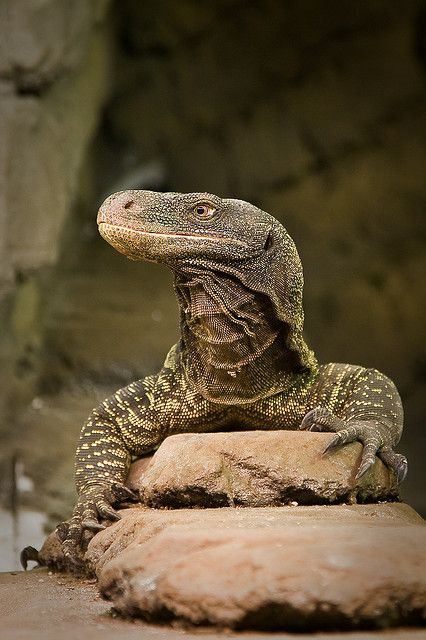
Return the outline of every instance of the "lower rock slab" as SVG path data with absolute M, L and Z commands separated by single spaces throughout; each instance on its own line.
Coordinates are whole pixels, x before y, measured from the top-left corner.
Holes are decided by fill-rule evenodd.
M 406 504 L 387 504 L 191 510 L 165 511 L 143 508 L 122 511 L 123 519 L 95 536 L 89 546 L 87 557 L 98 574 L 100 591 L 123 614 L 160 622 L 176 620 L 195 625 L 214 625 L 236 629 L 297 630 L 372 628 L 409 624 L 424 625 L 426 618 L 426 529 L 424 521 Z

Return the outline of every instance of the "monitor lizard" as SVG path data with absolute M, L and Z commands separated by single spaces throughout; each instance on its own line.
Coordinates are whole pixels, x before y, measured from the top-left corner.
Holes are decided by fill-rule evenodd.
M 180 309 L 181 339 L 169 352 L 160 372 L 136 381 L 119 390 L 93 411 L 82 430 L 76 454 L 76 482 L 78 500 L 71 519 L 59 527 L 64 553 L 71 567 L 81 564 L 81 545 L 85 531 L 95 532 L 105 527 L 99 520 L 116 520 L 120 518 L 114 507 L 136 497 L 124 484 L 132 458 L 153 451 L 168 435 L 185 432 L 206 432 L 232 428 L 235 424 L 240 429 L 309 429 L 334 433 L 326 450 L 357 440 L 363 444 L 363 452 L 356 478 L 360 478 L 374 464 L 376 453 L 402 482 L 407 470 L 406 457 L 393 451 L 402 434 L 403 412 L 400 397 L 392 381 L 375 369 L 346 364 L 319 364 L 302 335 L 304 317 L 302 305 L 303 273 L 300 259 L 293 240 L 279 221 L 250 203 L 234 199 L 224 199 L 208 193 L 164 193 L 141 190 L 117 192 L 107 198 L 99 210 L 97 220 L 101 236 L 117 250 L 132 260 L 146 260 L 167 265 L 174 272 L 174 287 Z

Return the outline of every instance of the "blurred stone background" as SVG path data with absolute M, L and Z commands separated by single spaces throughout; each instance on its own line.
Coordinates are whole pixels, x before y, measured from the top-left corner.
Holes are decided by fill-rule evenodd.
M 297 243 L 305 269 L 306 336 L 322 361 L 340 361 L 377 367 L 396 381 L 404 402 L 407 423 L 399 450 L 409 456 L 409 474 L 402 491 L 406 500 L 425 514 L 424 461 L 426 451 L 423 419 L 426 372 L 425 333 L 426 131 L 426 3 L 420 0 L 216 0 L 207 3 L 194 0 L 4 0 L 0 5 L 0 504 L 16 513 L 20 504 L 47 514 L 53 523 L 67 515 L 74 501 L 73 456 L 80 427 L 91 408 L 120 385 L 157 369 L 177 335 L 177 309 L 171 287 L 171 275 L 159 266 L 128 262 L 98 237 L 95 221 L 97 207 L 108 193 L 125 188 L 212 192 L 253 202 L 281 219 Z

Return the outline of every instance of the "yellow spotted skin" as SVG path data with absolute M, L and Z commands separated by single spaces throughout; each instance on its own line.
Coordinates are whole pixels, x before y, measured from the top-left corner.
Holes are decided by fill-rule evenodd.
M 187 385 L 177 359 L 172 365 L 169 357 L 168 364 L 158 374 L 134 382 L 118 391 L 95 409 L 82 430 L 76 456 L 76 478 L 79 491 L 90 481 L 104 480 L 110 482 L 125 481 L 131 458 L 141 456 L 156 449 L 167 436 L 178 433 L 215 431 L 232 427 L 248 429 L 298 429 L 307 413 L 318 407 L 323 407 L 344 421 L 374 421 L 387 429 L 389 445 L 396 445 L 401 434 L 403 416 L 399 396 L 393 383 L 379 371 L 346 364 L 322 364 L 315 373 L 299 376 L 290 390 L 244 406 L 225 406 L 211 403 Z
M 155 450 L 166 437 L 175 433 L 216 431 L 224 429 L 308 429 L 334 432 L 329 448 L 357 440 L 364 444 L 358 477 L 367 471 L 374 462 L 377 453 L 402 481 L 408 468 L 405 458 L 393 450 L 402 433 L 403 415 L 401 400 L 393 383 L 379 371 L 347 364 L 319 364 L 303 339 L 302 268 L 294 243 L 284 228 L 276 219 L 249 203 L 204 193 L 189 194 L 125 191 L 109 196 L 98 213 L 99 232 L 113 247 L 133 260 L 147 260 L 166 264 L 175 274 L 174 285 L 181 313 L 181 341 L 171 349 L 160 372 L 137 381 L 119 390 L 93 411 L 82 430 L 76 456 L 76 484 L 79 498 L 71 520 L 61 527 L 64 551 L 70 566 L 80 566 L 85 531 L 95 531 L 104 526 L 98 521 L 119 518 L 114 508 L 122 501 L 137 499 L 124 485 L 131 460 Z

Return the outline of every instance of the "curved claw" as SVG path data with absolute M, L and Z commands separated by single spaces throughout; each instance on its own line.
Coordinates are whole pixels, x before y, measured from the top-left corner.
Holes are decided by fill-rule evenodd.
M 311 410 L 306 414 L 302 420 L 302 421 L 298 427 L 299 430 L 307 430 L 313 423 L 313 415 L 315 410 Z
M 408 463 L 406 457 L 401 454 L 395 453 L 391 447 L 384 447 L 377 453 L 383 462 L 395 472 L 397 479 L 398 484 L 402 483 L 405 478 L 407 474 L 408 467 Z
M 369 470 L 374 463 L 374 459 L 372 462 L 369 460 L 361 464 L 355 476 L 355 479 L 358 480 Z
M 398 484 L 402 483 L 404 480 L 407 474 L 408 468 L 408 463 L 407 459 L 403 456 L 401 456 L 402 459 L 399 464 L 395 467 L 394 468 L 395 471 L 397 476 L 397 480 Z
M 376 455 L 381 443 L 377 438 L 371 437 L 363 442 L 363 449 L 362 453 L 361 462 L 357 473 L 355 477 L 356 480 L 360 479 L 374 464 L 376 460 Z
M 24 570 L 27 570 L 28 562 L 31 561 L 35 561 L 39 565 L 41 564 L 39 558 L 39 554 L 38 550 L 31 546 L 27 546 L 21 551 L 20 556 L 20 563 Z
M 299 427 L 300 430 L 322 430 L 322 426 L 321 421 L 323 422 L 332 417 L 332 415 L 329 410 L 322 407 L 316 407 L 308 412 L 304 417 Z
M 94 520 L 83 520 L 81 524 L 82 528 L 87 529 L 94 532 L 97 532 L 105 529 L 106 527 L 105 525 Z
M 341 434 L 336 434 L 332 439 L 327 445 L 323 451 L 323 455 L 327 453 L 329 451 L 337 447 L 341 444 L 343 444 L 343 441 L 340 435 Z

